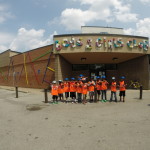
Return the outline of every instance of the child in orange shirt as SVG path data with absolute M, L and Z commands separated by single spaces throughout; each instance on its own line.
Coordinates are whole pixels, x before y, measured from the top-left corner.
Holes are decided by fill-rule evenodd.
M 101 88 L 102 86 L 102 98 L 101 96 L 102 100 L 100 101 L 105 102 L 107 101 L 107 85 L 109 84 L 106 80 L 106 76 L 103 75 L 102 77 L 102 81 L 101 84 L 102 82 Z
M 53 81 L 52 83 L 50 92 L 52 96 L 53 102 L 54 103 L 58 104 L 58 84 L 57 86 L 56 81 Z
M 60 80 L 59 79 L 58 92 L 58 93 L 60 101 L 64 101 L 64 94 L 63 96 L 64 90 L 64 86 L 62 81 Z
M 123 100 L 124 103 L 125 101 L 125 95 L 126 87 L 127 83 L 126 85 L 124 80 L 125 78 L 126 77 L 122 76 L 120 82 L 119 80 L 120 93 L 119 94 L 120 98 L 120 102 Z M 123 98 L 123 99 L 122 99 L 122 98 Z
M 115 102 L 117 102 L 117 95 L 116 97 L 117 86 L 115 78 L 116 77 L 112 77 L 111 89 L 111 93 L 110 102 L 112 102 L 113 98 L 113 96 L 114 94 Z
M 88 86 L 89 95 L 90 99 L 90 102 L 94 102 L 94 96 L 95 84 L 94 80 L 90 80 L 92 81 L 89 81 Z
M 73 77 L 71 78 L 70 87 L 70 97 L 72 98 L 73 102 L 76 102 L 76 89 L 75 78 Z
M 102 90 L 101 87 L 101 83 L 100 76 L 97 76 L 96 79 L 97 79 L 96 82 L 96 89 L 97 93 L 98 97 L 97 95 L 97 100 L 95 101 L 99 100 L 98 101 L 100 100 L 101 90 Z
M 80 78 L 79 78 L 77 83 L 76 86 L 77 97 L 78 103 L 81 103 L 82 101 L 82 84 L 83 84 Z
M 69 81 L 68 80 L 70 79 L 66 78 L 65 77 L 64 85 L 64 89 L 66 101 L 67 102 L 69 95 L 69 90 L 70 92 L 69 85 Z
M 86 82 L 84 80 L 83 82 L 82 89 L 83 99 L 82 103 L 85 104 L 87 103 L 86 99 L 88 90 L 88 86 Z

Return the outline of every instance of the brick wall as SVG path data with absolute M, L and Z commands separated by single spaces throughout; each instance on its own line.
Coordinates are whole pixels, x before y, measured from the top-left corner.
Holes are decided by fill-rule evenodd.
M 47 70 L 45 77 L 45 81 L 47 82 L 42 82 L 43 81 L 43 77 L 45 73 L 46 68 L 50 54 L 50 50 L 51 51 L 53 46 L 51 45 L 49 45 L 44 47 L 39 48 L 11 57 L 11 61 L 10 66 L 2 67 L 0 69 L 0 85 L 13 86 L 25 87 L 32 88 L 46 88 L 48 85 L 47 81 L 48 82 L 51 82 L 55 77 L 55 72 L 48 69 Z M 55 57 L 55 55 L 51 54 L 49 67 L 53 69 L 54 69 Z M 26 59 L 25 65 L 26 67 L 26 71 L 25 73 L 24 60 L 24 55 Z M 35 61 L 36 58 L 40 58 L 36 60 Z M 27 74 L 27 78 L 26 76 Z

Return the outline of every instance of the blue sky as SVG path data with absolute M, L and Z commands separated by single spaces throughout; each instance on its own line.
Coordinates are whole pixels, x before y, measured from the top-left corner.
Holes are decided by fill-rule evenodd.
M 54 34 L 81 33 L 81 26 L 104 26 L 124 28 L 125 34 L 137 35 L 150 37 L 150 0 L 88 0 L 0 0 L 0 53 L 8 49 L 22 52 L 53 43 L 52 38 Z

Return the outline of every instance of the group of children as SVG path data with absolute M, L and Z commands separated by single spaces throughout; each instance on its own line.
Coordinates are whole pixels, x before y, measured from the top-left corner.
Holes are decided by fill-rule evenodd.
M 80 103 L 86 104 L 87 102 L 87 94 L 89 94 L 89 102 L 96 102 L 100 101 L 103 102 L 107 102 L 107 90 L 110 86 L 111 94 L 109 102 L 115 101 L 116 103 L 117 101 L 117 96 L 116 91 L 117 93 L 117 88 L 119 88 L 119 91 L 120 101 L 125 102 L 125 97 L 126 85 L 124 79 L 126 78 L 123 76 L 120 77 L 120 80 L 117 85 L 117 83 L 115 77 L 112 77 L 112 79 L 111 83 L 108 83 L 106 79 L 106 76 L 103 75 L 102 77 L 98 76 L 97 75 L 96 80 L 92 79 L 89 81 L 86 80 L 88 79 L 81 74 L 81 76 L 80 74 L 77 81 L 72 77 L 70 81 L 69 78 L 65 78 L 65 80 L 64 81 L 60 80 L 58 81 L 58 85 L 56 81 L 54 81 L 52 82 L 50 90 L 52 96 L 53 102 L 54 103 L 58 103 L 58 100 L 64 102 Z M 68 100 L 70 96 L 71 100 Z M 101 95 L 101 100 L 100 98 Z M 114 101 L 113 99 L 114 96 Z

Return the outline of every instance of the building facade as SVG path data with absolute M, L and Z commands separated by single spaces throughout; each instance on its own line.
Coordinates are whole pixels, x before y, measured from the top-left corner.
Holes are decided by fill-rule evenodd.
M 131 79 L 132 81 L 136 80 L 142 84 L 145 90 L 150 88 L 150 80 L 149 57 L 150 52 L 149 47 L 149 40 L 147 37 L 139 36 L 134 36 L 121 34 L 123 29 L 119 28 L 97 28 L 91 27 L 82 27 L 82 34 L 74 34 L 54 35 L 54 46 L 53 51 L 55 55 L 55 79 L 57 80 L 61 79 L 62 80 L 66 77 L 77 77 L 81 73 L 89 78 L 103 75 L 107 75 L 106 76 L 109 82 L 112 76 L 116 76 L 118 81 L 121 75 L 125 76 L 129 86 Z M 117 34 L 111 34 L 115 32 Z
M 82 27 L 82 32 L 79 34 L 72 34 L 56 35 L 53 37 L 54 41 L 54 44 L 38 48 L 22 53 L 15 52 L 10 50 L 8 50 L 0 54 L 0 85 L 11 86 L 15 86 L 31 88 L 47 88 L 53 80 L 62 80 L 73 77 L 78 78 L 79 74 L 83 74 L 85 76 L 89 79 L 92 77 L 95 78 L 98 76 L 106 75 L 108 82 L 111 81 L 112 76 L 115 76 L 118 81 L 122 75 L 126 77 L 126 81 L 129 87 L 131 81 L 137 80 L 141 85 L 142 83 L 144 89 L 150 89 L 150 57 L 149 41 L 148 37 L 129 35 L 124 35 L 122 28 L 95 27 L 87 27 Z

